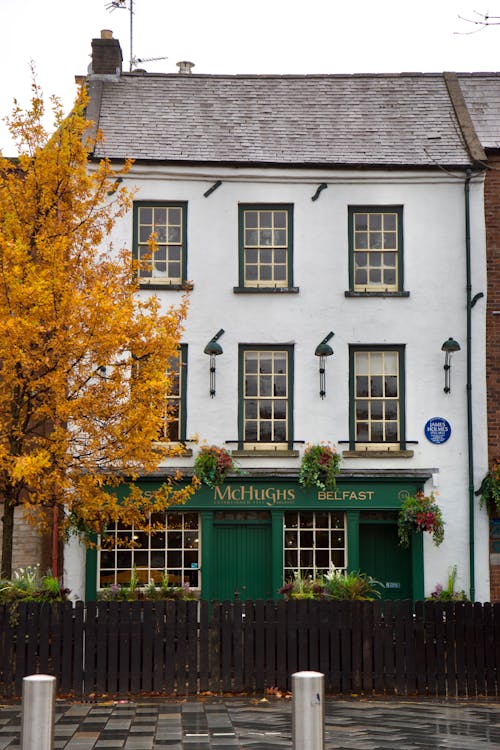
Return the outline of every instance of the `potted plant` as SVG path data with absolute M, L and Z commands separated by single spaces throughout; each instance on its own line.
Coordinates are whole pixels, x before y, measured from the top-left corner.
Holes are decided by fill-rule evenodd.
M 427 532 L 432 534 L 434 545 L 439 546 L 444 538 L 444 523 L 441 511 L 435 500 L 433 492 L 427 497 L 421 489 L 414 497 L 407 498 L 403 503 L 400 510 L 398 518 L 398 535 L 401 546 L 408 547 L 410 542 L 411 535 L 413 531 L 422 532 Z
M 299 483 L 305 487 L 311 487 L 315 486 L 321 489 L 333 490 L 336 486 L 336 477 L 339 473 L 341 460 L 341 455 L 336 452 L 335 448 L 328 444 L 323 443 L 321 444 L 307 445 L 302 458 L 299 476 Z
M 200 481 L 212 488 L 216 487 L 224 482 L 228 473 L 236 470 L 233 459 L 226 449 L 213 446 L 203 446 L 197 456 L 194 463 L 194 474 Z
M 500 516 L 500 463 L 494 463 L 492 467 L 487 473 L 483 479 L 480 487 L 476 494 L 480 496 L 480 507 L 486 506 L 489 516 L 493 518 Z
M 351 600 L 372 601 L 376 598 L 381 598 L 381 593 L 379 587 L 384 587 L 382 583 L 378 581 L 371 576 L 359 571 L 352 571 L 348 572 L 337 568 L 332 568 L 324 577 L 323 595 L 325 599 L 344 600 Z
M 322 583 L 310 575 L 302 575 L 296 571 L 292 580 L 288 581 L 280 588 L 279 593 L 283 595 L 286 600 L 313 599 L 321 598 L 322 590 Z
M 427 599 L 429 601 L 440 601 L 444 602 L 449 601 L 468 601 L 468 597 L 463 590 L 457 591 L 455 589 L 457 574 L 457 567 L 456 565 L 448 571 L 448 579 L 446 587 L 438 583 L 435 588 L 435 589 Z

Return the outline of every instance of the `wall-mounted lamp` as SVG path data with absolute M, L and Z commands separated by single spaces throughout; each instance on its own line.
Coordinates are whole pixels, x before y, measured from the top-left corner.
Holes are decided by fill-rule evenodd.
M 455 352 L 460 351 L 461 348 L 458 342 L 451 337 L 444 342 L 441 348 L 445 353 L 445 362 L 444 366 L 445 376 L 445 381 L 444 392 L 449 393 L 451 389 L 450 385 L 451 379 L 451 355 Z
M 218 343 L 218 339 L 224 334 L 224 329 L 220 329 L 208 343 L 204 349 L 204 353 L 210 355 L 210 395 L 212 399 L 216 393 L 216 372 L 215 357 L 223 353 L 222 346 Z
M 322 399 L 326 396 L 326 377 L 325 358 L 334 354 L 333 350 L 328 342 L 335 334 L 331 332 L 316 346 L 315 355 L 319 357 L 319 369 L 320 389 L 319 393 Z

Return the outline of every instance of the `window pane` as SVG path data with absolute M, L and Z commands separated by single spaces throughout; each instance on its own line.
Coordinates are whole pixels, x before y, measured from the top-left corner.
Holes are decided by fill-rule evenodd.
M 356 373 L 359 375 L 364 375 L 369 373 L 369 357 L 368 353 L 360 352 L 355 353 L 355 359 Z
M 369 395 L 368 390 L 368 378 L 363 376 L 364 377 L 356 377 L 356 397 L 365 397 Z
M 368 413 L 368 401 L 360 400 L 356 402 L 356 418 L 359 419 L 364 420 L 368 419 L 369 414 Z
M 153 213 L 152 208 L 146 207 L 139 207 L 139 213 L 138 211 L 139 219 L 139 224 L 146 224 L 152 226 L 153 220 Z
M 393 213 L 388 213 L 383 215 L 384 217 L 384 231 L 392 231 L 396 230 L 396 224 L 397 214 Z
M 364 249 L 368 249 L 368 234 L 365 232 L 355 232 L 355 250 Z
M 258 226 L 258 221 L 257 219 L 258 215 L 256 211 L 246 211 L 244 215 L 245 217 L 245 221 L 246 227 L 250 227 L 255 228 Z
M 397 236 L 395 232 L 387 232 L 385 233 L 384 234 L 384 248 L 389 249 L 394 249 L 397 247 L 396 242 Z
M 367 214 L 363 213 L 356 213 L 354 216 L 354 225 L 356 230 L 368 230 L 368 219 Z
M 276 421 L 274 424 L 275 428 L 274 433 L 274 440 L 278 442 L 285 442 L 287 439 L 287 426 L 285 421 Z
M 398 356 L 397 352 L 386 352 L 384 358 L 385 373 L 388 375 L 397 375 L 398 371 Z

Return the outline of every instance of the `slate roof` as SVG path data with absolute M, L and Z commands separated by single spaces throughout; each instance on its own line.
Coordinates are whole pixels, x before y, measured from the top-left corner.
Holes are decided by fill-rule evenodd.
M 458 79 L 477 134 L 482 146 L 486 149 L 500 149 L 500 73 L 473 73 L 467 74 L 459 73 Z
M 105 134 L 105 143 L 96 149 L 95 156 L 176 162 L 339 167 L 344 166 L 369 167 L 455 167 L 469 165 L 471 161 L 460 131 L 444 78 L 441 74 L 319 75 L 294 76 L 139 74 L 123 74 L 116 81 L 93 75 L 89 78 L 90 114 Z

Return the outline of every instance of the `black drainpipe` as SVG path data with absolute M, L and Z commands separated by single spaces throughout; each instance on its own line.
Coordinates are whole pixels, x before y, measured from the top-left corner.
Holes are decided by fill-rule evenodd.
M 466 293 L 467 327 L 466 338 L 467 380 L 466 384 L 467 400 L 468 463 L 468 496 L 469 518 L 469 563 L 470 585 L 469 599 L 475 602 L 475 540 L 474 469 L 473 434 L 472 393 L 472 309 L 478 300 L 485 295 L 481 292 L 477 293 L 472 299 L 471 270 L 470 207 L 470 183 L 472 176 L 472 170 L 467 168 L 465 179 L 465 235 L 466 257 Z
M 468 443 L 468 487 L 469 509 L 469 562 L 470 590 L 469 597 L 471 601 L 475 601 L 475 533 L 474 510 L 474 469 L 473 446 L 472 415 L 472 388 L 471 377 L 472 367 L 471 344 L 471 315 L 472 309 L 471 298 L 472 294 L 471 281 L 471 252 L 470 229 L 470 190 L 471 170 L 467 168 L 465 180 L 465 237 L 466 259 L 466 308 L 467 312 L 466 335 L 466 349 L 467 371 L 466 391 L 467 395 L 467 421 Z

